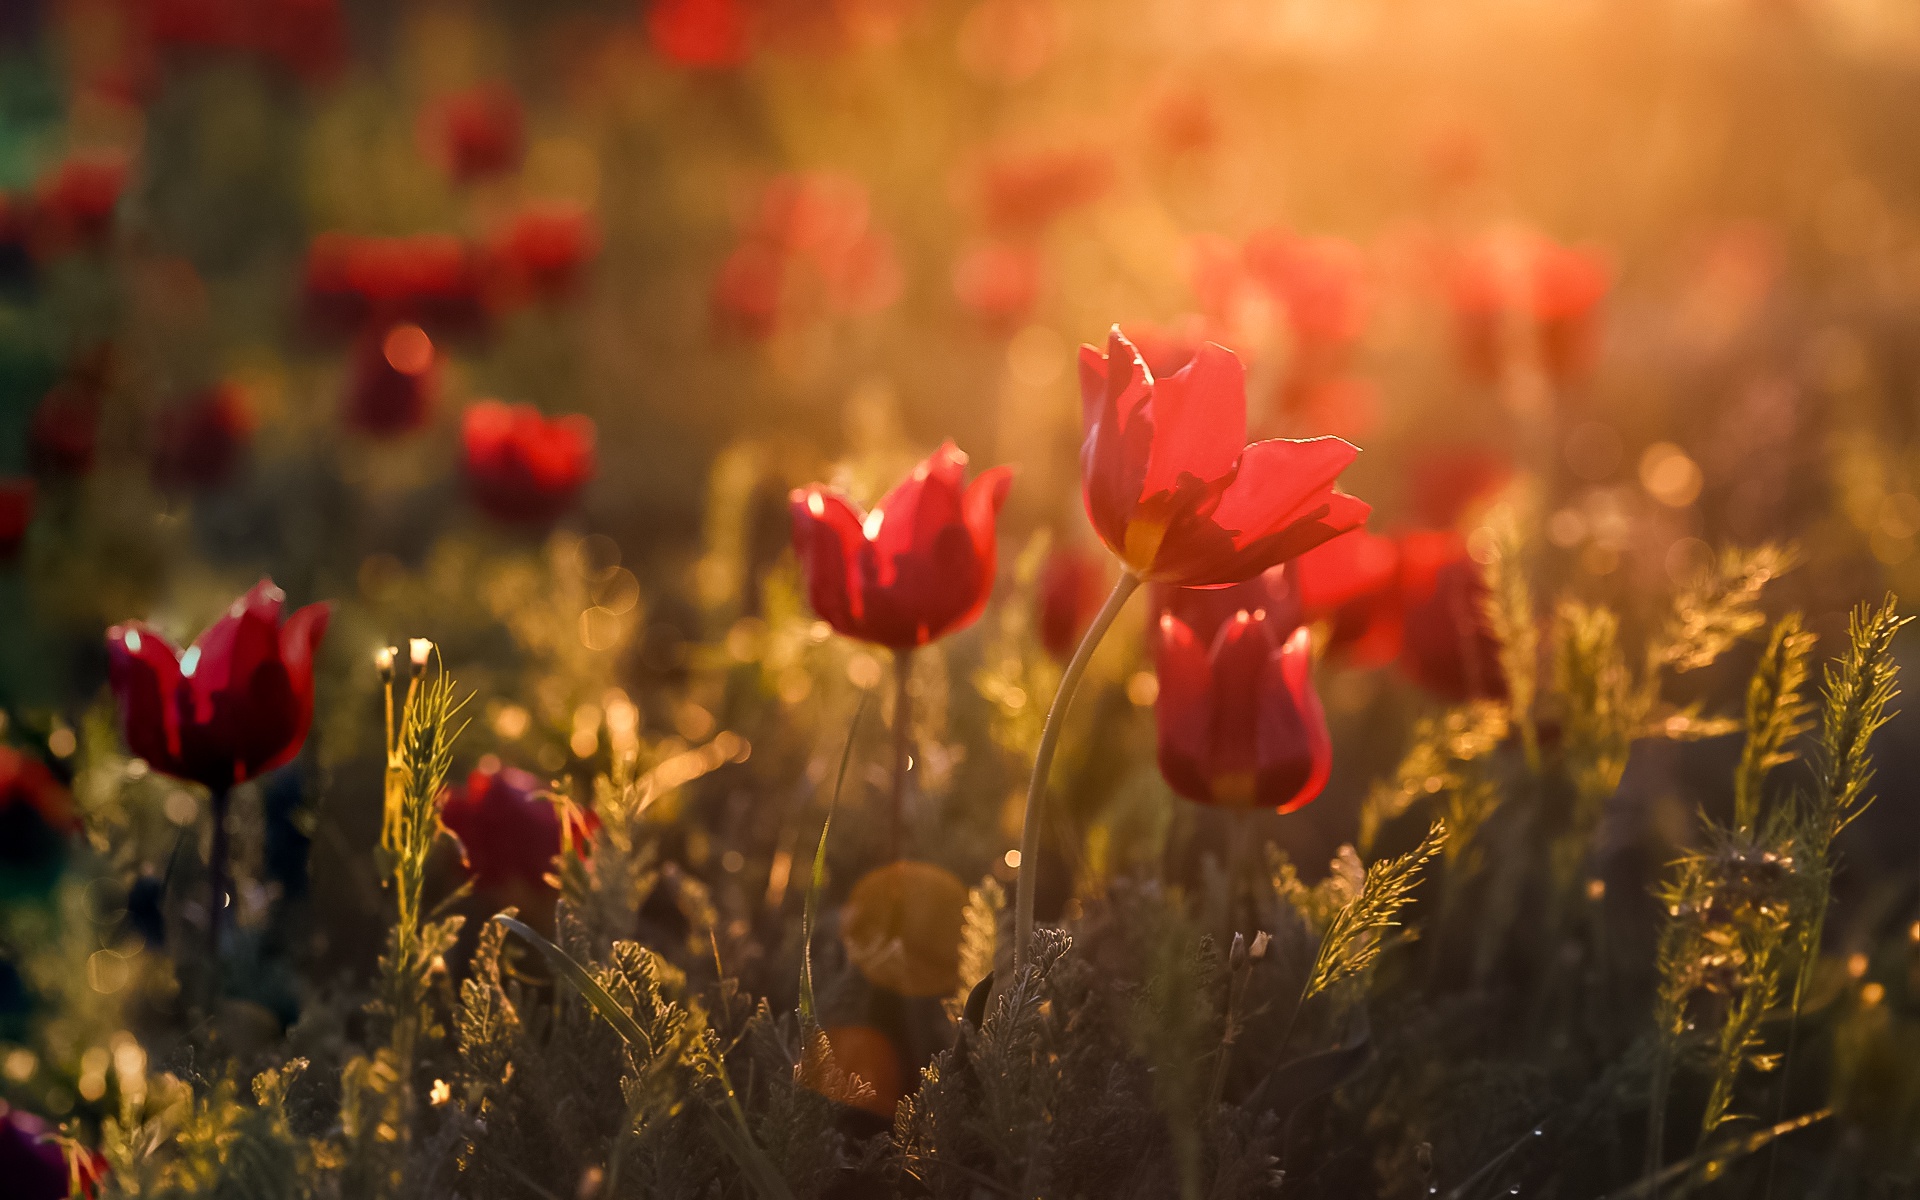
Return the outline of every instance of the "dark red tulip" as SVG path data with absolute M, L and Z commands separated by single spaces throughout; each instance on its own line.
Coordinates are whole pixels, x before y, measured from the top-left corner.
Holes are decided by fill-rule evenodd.
M 713 307 L 718 324 L 756 339 L 772 335 L 787 310 L 853 315 L 877 312 L 895 302 L 903 292 L 904 278 L 889 237 L 873 226 L 866 188 L 856 180 L 826 171 L 778 176 L 766 187 L 739 244 L 722 265 L 713 290 Z
M 34 514 L 36 495 L 36 486 L 31 478 L 0 478 L 0 560 L 10 559 L 17 555 L 23 544 Z
M 8 1200 L 69 1200 L 70 1169 L 53 1127 L 40 1118 L 23 1110 L 10 1108 L 0 1101 L 0 1178 L 8 1181 Z
M 440 818 L 459 842 L 465 864 L 478 888 L 497 891 L 519 884 L 541 890 L 563 849 L 561 803 L 537 776 L 517 768 L 490 763 L 472 771 L 463 787 L 448 787 L 440 797 Z M 566 804 L 566 847 L 582 855 L 599 823 L 591 812 Z
M 953 272 L 953 290 L 960 303 L 991 329 L 1009 333 L 1026 322 L 1038 299 L 1041 282 L 1041 262 L 1039 252 L 1031 246 L 998 242 L 986 242 L 967 250 L 956 263 Z
M 716 324 L 733 332 L 758 340 L 770 337 L 778 326 L 786 266 L 785 256 L 775 247 L 761 241 L 749 241 L 736 248 L 724 261 L 715 279 L 711 303 Z
M 95 456 L 103 380 L 87 373 L 79 373 L 52 388 L 35 409 L 29 431 L 30 456 L 36 470 L 65 475 L 82 475 L 91 469 Z
M 1101 607 L 1112 585 L 1111 573 L 1106 559 L 1077 546 L 1063 546 L 1053 550 L 1047 558 L 1038 582 L 1036 625 L 1041 646 L 1057 660 L 1064 662 L 1069 658 Z
M 40 759 L 0 743 L 0 899 L 10 895 L 44 895 L 57 879 L 68 838 L 80 828 L 69 792 Z
M 1467 553 L 1465 539 L 1454 531 L 1418 531 L 1390 539 L 1361 531 L 1329 543 L 1298 560 L 1293 567 L 1306 618 L 1330 623 L 1329 651 L 1360 667 L 1397 661 L 1406 676 L 1451 703 L 1504 698 L 1506 690 L 1498 649 L 1485 612 L 1487 589 L 1482 571 Z
M 1192 588 L 1241 582 L 1364 523 L 1370 506 L 1334 489 L 1334 482 L 1358 451 L 1338 438 L 1246 443 L 1245 372 L 1232 352 L 1209 342 L 1189 364 L 1166 379 L 1156 379 L 1116 325 L 1104 355 L 1092 346 L 1082 347 L 1079 367 L 1086 434 L 1082 449 L 1083 495 L 1092 524 L 1108 547 L 1141 579 Z
M 1033 237 L 1062 216 L 1099 200 L 1112 188 L 1117 173 L 1111 154 L 1092 146 L 998 154 L 981 165 L 976 185 L 979 210 L 987 229 L 1000 237 Z
M 1289 373 L 1304 381 L 1321 380 L 1343 367 L 1345 358 L 1365 331 L 1368 315 L 1364 255 L 1354 244 L 1334 237 L 1305 237 L 1282 230 L 1256 233 L 1247 240 L 1243 253 L 1246 272 L 1282 307 L 1292 337 L 1294 361 Z
M 1311 635 L 1297 623 L 1297 607 L 1288 599 L 1282 569 L 1234 587 L 1212 591 L 1157 589 L 1157 617 L 1152 639 L 1159 690 L 1155 705 L 1159 766 L 1172 790 L 1193 801 L 1237 809 L 1260 808 L 1291 812 L 1314 800 L 1324 786 L 1331 768 L 1331 743 L 1322 707 L 1312 682 Z
M 182 653 L 141 621 L 116 626 L 108 631 L 110 682 L 119 703 L 123 733 L 130 750 L 156 770 L 221 791 L 289 762 L 304 744 L 313 710 L 313 656 L 326 630 L 330 609 L 324 603 L 305 606 L 281 623 L 284 593 L 264 578 Z
M 511 172 L 519 166 L 525 151 L 524 117 L 520 100 L 511 88 L 502 83 L 485 83 L 442 97 L 421 120 L 420 133 L 425 149 L 455 181 L 464 184 Z
M 303 281 L 303 302 L 308 323 L 320 334 L 339 339 L 361 335 L 372 326 L 406 322 L 426 326 L 439 335 L 467 334 L 484 329 L 487 320 L 481 255 L 460 239 L 443 235 L 379 238 L 330 232 L 317 235 L 309 245 Z
M 1557 384 L 1573 383 L 1589 371 L 1598 350 L 1600 306 L 1611 284 L 1606 258 L 1592 249 L 1564 246 L 1536 233 L 1521 233 L 1485 239 L 1456 256 L 1448 268 L 1448 286 L 1462 361 L 1469 373 L 1489 381 L 1498 379 L 1511 356 L 1528 355 Z
M 973 622 L 985 606 L 996 571 L 995 524 L 1012 479 L 1010 467 L 991 468 L 965 483 L 966 456 L 949 441 L 865 514 L 845 495 L 818 484 L 792 492 L 795 549 L 807 576 L 809 599 L 816 613 L 842 634 L 899 650 L 923 645 Z
M 678 66 L 699 69 L 723 69 L 741 66 L 749 57 L 749 27 L 742 0 L 654 0 L 647 14 L 648 31 L 654 46 L 660 55 Z
M 495 400 L 484 400 L 467 407 L 462 420 L 463 469 L 471 497 L 482 510 L 500 521 L 538 523 L 550 522 L 568 507 L 595 471 L 594 424 L 590 418 L 576 414 L 548 419 L 531 405 L 508 405 Z
M 152 471 L 155 484 L 164 490 L 210 489 L 230 481 L 244 456 L 255 424 L 244 391 L 233 383 L 223 383 L 197 393 L 162 410 L 156 419 Z
M 561 300 L 576 291 L 587 264 L 599 250 L 599 232 L 590 214 L 575 205 L 547 205 L 524 209 L 496 232 L 489 245 L 489 258 L 497 270 L 507 302 L 520 302 L 528 299 Z
M 130 171 L 126 157 L 114 153 L 68 158 L 36 184 L 35 209 L 38 219 L 42 256 L 54 256 L 78 248 L 100 246 L 110 237 L 116 211 Z
M 421 428 L 429 418 L 438 390 L 438 354 L 430 338 L 418 325 L 403 323 L 365 333 L 356 344 L 345 408 L 346 422 L 357 431 L 376 437 L 398 436 Z
M 1508 691 L 1499 658 L 1500 646 L 1491 629 L 1485 608 L 1489 591 L 1481 567 L 1468 555 L 1464 537 L 1448 531 L 1411 533 L 1401 538 L 1400 582 L 1404 608 L 1404 643 L 1401 656 L 1401 668 L 1416 682 L 1447 701 L 1457 704 L 1476 699 L 1505 699 Z
M 254 55 L 274 63 L 303 81 L 316 84 L 328 82 L 344 68 L 347 51 L 344 20 L 337 0 L 146 0 L 146 30 L 156 46 L 173 49 Z

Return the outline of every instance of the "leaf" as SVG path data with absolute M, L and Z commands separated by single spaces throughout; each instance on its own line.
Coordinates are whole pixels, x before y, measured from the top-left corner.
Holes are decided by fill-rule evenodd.
M 802 941 L 802 962 L 798 1005 L 803 1024 L 809 1027 L 817 1025 L 811 950 L 820 894 L 824 886 L 827 839 L 841 793 L 855 743 L 855 736 L 868 699 L 863 694 L 850 725 L 840 761 L 835 784 L 812 864 L 808 889 L 803 908 Z
M 588 1002 L 636 1052 L 651 1055 L 652 1048 L 645 1032 L 631 1013 L 621 1007 L 597 980 L 567 952 L 516 918 L 501 913 L 492 918 L 537 948 L 559 976 L 565 977 Z

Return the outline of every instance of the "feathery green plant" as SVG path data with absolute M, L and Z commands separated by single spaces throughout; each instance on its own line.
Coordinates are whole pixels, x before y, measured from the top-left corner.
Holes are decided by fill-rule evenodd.
M 1799 613 L 1791 613 L 1776 624 L 1749 687 L 1746 704 L 1746 740 L 1735 778 L 1734 829 L 1752 834 L 1759 822 L 1763 785 L 1768 772 L 1794 759 L 1791 743 L 1806 730 L 1805 717 L 1811 709 L 1801 693 L 1809 675 L 1809 660 L 1816 638 L 1802 629 Z
M 1435 821 L 1420 845 L 1408 854 L 1374 863 L 1369 867 L 1359 892 L 1329 921 L 1300 999 L 1302 1003 L 1344 981 L 1363 975 L 1376 961 L 1383 948 L 1382 934 L 1399 924 L 1399 915 L 1411 898 L 1423 867 L 1441 851 L 1449 834 L 1443 821 Z

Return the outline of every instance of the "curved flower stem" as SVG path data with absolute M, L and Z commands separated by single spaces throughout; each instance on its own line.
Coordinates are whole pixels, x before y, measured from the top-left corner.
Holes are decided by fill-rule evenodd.
M 1130 571 L 1123 571 L 1104 605 L 1087 630 L 1066 667 L 1046 719 L 1036 755 L 1025 808 L 1017 884 L 1015 938 L 1012 955 L 1016 972 L 1025 963 L 1033 930 L 1041 812 L 1045 789 L 1065 714 L 1092 655 L 1115 618 L 1142 580 Z
M 903 832 L 906 783 L 910 759 L 912 705 L 910 687 L 913 648 L 900 648 L 893 651 L 896 688 L 893 721 L 893 768 L 891 786 L 888 861 L 899 861 L 903 856 Z
M 210 789 L 210 805 L 212 820 L 212 836 L 208 862 L 209 882 L 208 932 L 209 938 L 209 974 L 211 982 L 211 1001 L 218 1002 L 221 935 L 225 904 L 229 888 L 228 865 L 230 856 L 227 824 L 230 790 L 223 787 Z

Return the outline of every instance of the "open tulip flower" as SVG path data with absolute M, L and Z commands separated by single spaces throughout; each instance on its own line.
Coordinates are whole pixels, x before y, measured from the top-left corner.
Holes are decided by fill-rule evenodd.
M 1234 808 L 1270 808 L 1284 813 L 1300 808 L 1318 796 L 1331 770 L 1331 742 L 1322 707 L 1312 683 L 1311 634 L 1297 623 L 1298 606 L 1289 593 L 1282 568 L 1236 587 L 1212 592 L 1166 589 L 1159 594 L 1152 643 L 1160 688 L 1155 706 L 1160 770 L 1172 789 L 1192 801 Z
M 1246 443 L 1245 372 L 1233 352 L 1209 342 L 1184 367 L 1165 379 L 1156 379 L 1137 350 L 1115 326 L 1105 354 L 1090 345 L 1081 348 L 1080 376 L 1086 433 L 1082 449 L 1083 494 L 1090 519 L 1104 542 L 1142 580 L 1186 587 L 1210 587 L 1241 582 L 1365 523 L 1368 504 L 1333 489 L 1336 478 L 1358 453 L 1355 447 L 1335 437 Z
M 983 610 L 994 580 L 996 564 L 995 526 L 1011 481 L 1011 467 L 995 467 L 965 482 L 966 456 L 949 441 L 866 513 L 840 492 L 816 484 L 792 492 L 795 548 L 807 575 L 809 599 L 816 613 L 841 634 L 898 650 L 920 646 L 971 623 Z
M 542 523 L 552 520 L 565 510 L 595 471 L 593 420 L 579 414 L 547 419 L 532 405 L 508 405 L 496 400 L 485 400 L 468 407 L 462 421 L 463 466 L 471 496 L 481 509 L 500 521 Z
M 304 606 L 281 623 L 284 593 L 264 578 L 182 653 L 160 635 L 137 620 L 108 631 L 110 681 L 120 707 L 123 730 L 129 748 L 157 771 L 203 784 L 217 794 L 292 760 L 305 741 L 313 711 L 313 655 L 325 632 L 330 611 L 326 603 Z

